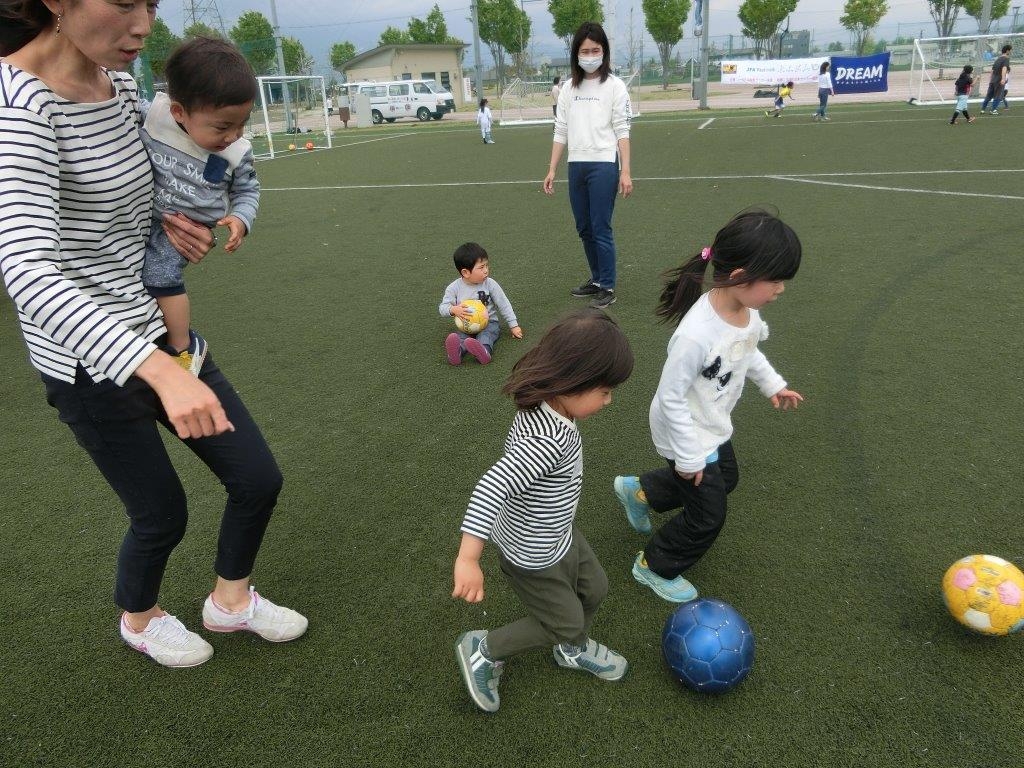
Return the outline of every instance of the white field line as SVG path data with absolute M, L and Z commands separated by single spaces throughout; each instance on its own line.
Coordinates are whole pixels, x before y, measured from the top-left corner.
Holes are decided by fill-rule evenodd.
M 1024 196 L 1017 196 L 987 193 L 976 193 L 913 188 L 892 187 L 872 185 L 846 183 L 788 176 L 771 176 L 774 180 L 810 184 L 859 189 L 878 191 L 927 194 L 935 195 L 1001 199 L 1006 200 L 1024 200 Z
M 715 118 L 710 118 L 697 127 L 698 130 L 702 130 L 708 126 L 713 122 L 715 121 Z
M 755 174 L 674 176 L 634 178 L 634 182 L 676 182 L 699 181 L 763 180 L 791 180 L 809 182 L 813 179 L 841 177 L 967 174 L 1024 173 L 1024 169 L 987 169 L 959 170 L 938 170 L 835 172 L 802 174 Z M 437 182 L 384 184 L 308 186 L 275 188 L 271 187 L 261 187 L 262 192 L 317 191 L 343 191 L 347 190 L 436 188 L 523 185 L 540 185 L 541 179 L 459 182 Z M 976 196 L 972 193 L 948 192 L 943 194 Z M 990 197 L 1004 197 L 1008 199 L 1023 199 L 1010 196 L 986 195 Z M 926 192 L 930 190 L 904 190 Z M 879 186 L 879 189 L 892 189 Z

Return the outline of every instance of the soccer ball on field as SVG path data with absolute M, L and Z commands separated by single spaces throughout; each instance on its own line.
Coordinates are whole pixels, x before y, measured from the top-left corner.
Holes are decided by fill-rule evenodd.
M 296 145 L 294 144 L 290 144 L 289 143 L 288 148 L 290 151 L 294 151 L 296 149 Z
M 305 149 L 308 150 L 313 150 L 314 148 L 314 144 L 312 141 L 308 141 L 305 145 Z
M 754 658 L 754 636 L 749 625 L 733 607 L 720 600 L 702 598 L 680 605 L 667 620 L 662 633 L 662 647 L 664 656 L 674 675 L 685 685 L 695 691 L 714 693 L 727 691 L 739 683 L 749 674 Z
M 943 598 L 952 616 L 963 625 L 978 632 L 989 635 L 1004 635 L 1019 631 L 1024 627 L 1024 574 L 1012 563 L 992 555 L 971 555 L 958 560 L 945 573 L 942 584 Z
M 465 320 L 455 316 L 455 323 L 458 329 L 463 332 L 470 335 L 475 335 L 485 329 L 488 324 L 489 319 L 486 307 L 481 301 L 474 299 L 462 301 L 461 306 L 471 311 L 473 316 Z

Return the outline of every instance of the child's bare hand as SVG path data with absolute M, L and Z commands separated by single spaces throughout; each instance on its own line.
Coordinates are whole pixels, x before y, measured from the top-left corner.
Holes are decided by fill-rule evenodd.
M 467 320 L 471 318 L 473 313 L 462 304 L 456 304 L 451 307 L 450 313 L 453 317 L 457 317 L 463 320 Z
M 701 484 L 703 477 L 703 470 L 694 473 L 682 472 L 677 469 L 676 472 L 679 477 L 685 480 L 692 481 L 695 487 Z
M 519 326 L 515 326 L 510 329 L 510 332 L 513 337 L 517 339 L 523 339 L 523 329 Z
M 454 588 L 452 594 L 452 598 L 461 598 L 470 603 L 477 603 L 482 601 L 484 597 L 484 576 L 478 562 L 460 558 L 455 561 L 454 572 Z
M 241 245 L 244 238 L 247 233 L 247 228 L 244 222 L 236 216 L 230 215 L 220 219 L 217 223 L 218 226 L 224 226 L 228 228 L 230 233 L 229 238 L 224 247 L 225 252 L 233 252 Z
M 788 389 L 784 389 L 769 398 L 773 407 L 780 410 L 796 409 L 800 403 L 804 398 L 798 392 Z

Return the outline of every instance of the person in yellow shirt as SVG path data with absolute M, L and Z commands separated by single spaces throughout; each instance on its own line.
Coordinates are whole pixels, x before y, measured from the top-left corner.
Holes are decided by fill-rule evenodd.
M 792 101 L 793 97 L 792 93 L 794 85 L 793 81 L 789 81 L 784 85 L 779 86 L 778 93 L 775 100 L 773 110 L 764 110 L 765 117 L 780 117 L 785 106 L 784 100 L 788 96 Z

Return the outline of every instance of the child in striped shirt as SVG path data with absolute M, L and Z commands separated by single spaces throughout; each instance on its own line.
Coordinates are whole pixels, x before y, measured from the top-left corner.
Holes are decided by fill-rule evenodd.
M 634 361 L 628 341 L 613 320 L 600 310 L 589 309 L 569 314 L 549 330 L 537 345 L 516 363 L 502 390 L 515 400 L 519 409 L 507 438 L 503 455 L 482 477 L 472 495 L 462 525 L 462 541 L 454 567 L 454 596 L 475 604 L 484 598 L 483 575 L 479 562 L 487 538 L 496 544 L 501 569 L 527 610 L 527 616 L 497 629 L 472 631 L 461 634 L 455 647 L 459 666 L 472 700 L 485 712 L 499 709 L 498 681 L 506 658 L 536 647 L 551 647 L 556 664 L 564 668 L 585 671 L 612 682 L 624 677 L 629 663 L 620 655 L 590 638 L 589 631 L 594 616 L 608 589 L 606 574 L 574 521 L 582 483 L 582 442 L 576 423 L 611 403 L 613 389 L 629 377 Z

